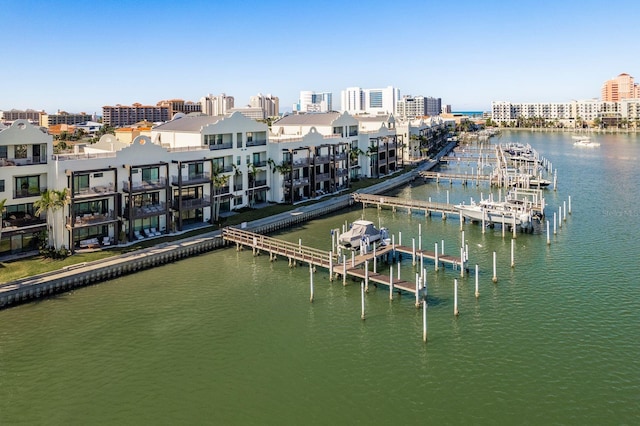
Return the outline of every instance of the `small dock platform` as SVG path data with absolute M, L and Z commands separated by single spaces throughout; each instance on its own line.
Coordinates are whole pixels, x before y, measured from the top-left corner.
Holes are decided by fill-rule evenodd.
M 407 209 L 410 214 L 412 210 L 424 211 L 427 215 L 434 212 L 441 213 L 444 219 L 447 214 L 451 214 L 460 216 L 460 212 L 453 204 L 433 202 L 418 200 L 406 199 L 402 198 L 358 193 L 354 193 L 352 196 L 355 202 L 361 202 L 365 208 L 368 205 L 376 205 L 379 209 L 383 206 L 391 207 L 394 212 L 399 208 Z
M 417 265 L 420 256 L 441 264 L 449 264 L 454 267 L 463 266 L 461 258 L 447 255 L 438 255 L 434 252 L 419 250 L 399 245 L 390 245 L 382 246 L 363 254 L 354 255 L 350 258 L 345 256 L 341 259 L 334 253 L 277 239 L 236 228 L 229 227 L 222 229 L 222 236 L 224 240 L 235 243 L 237 248 L 245 247 L 252 247 L 254 255 L 258 255 L 261 251 L 270 253 L 270 260 L 275 260 L 279 256 L 288 258 L 290 268 L 299 262 L 306 263 L 315 267 L 321 267 L 330 271 L 332 276 L 343 276 L 343 281 L 348 276 L 365 281 L 383 285 L 414 294 L 416 293 L 415 283 L 402 280 L 394 280 L 392 276 L 379 273 L 376 266 L 377 259 L 393 257 L 397 254 L 406 254 L 412 256 L 413 263 Z M 368 270 L 365 265 L 373 266 L 373 271 Z

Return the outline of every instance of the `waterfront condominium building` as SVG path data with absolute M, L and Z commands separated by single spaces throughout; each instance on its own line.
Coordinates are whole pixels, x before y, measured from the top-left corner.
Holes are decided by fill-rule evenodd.
M 500 101 L 492 101 L 492 120 L 499 124 L 508 125 L 517 125 L 518 121 L 522 119 L 538 118 L 548 121 L 556 121 L 566 126 L 573 126 L 581 124 L 592 123 L 597 119 L 608 125 L 623 120 L 634 123 L 639 118 L 640 106 L 640 99 L 624 99 L 618 102 L 609 102 L 592 99 L 590 100 L 573 101 L 561 103 L 516 103 Z
M 626 99 L 633 99 L 640 98 L 640 89 L 637 83 L 634 83 L 634 78 L 626 73 L 622 73 L 615 78 L 606 81 L 601 88 L 601 100 L 605 102 L 617 102 Z
M 388 85 L 388 88 L 378 89 L 363 89 L 359 87 L 351 87 L 341 91 L 341 111 L 353 114 L 370 114 L 374 115 L 381 114 L 395 114 L 397 102 L 400 98 L 400 90 Z
M 318 112 L 326 112 L 333 111 L 332 98 L 332 92 L 300 91 L 300 95 L 298 103 L 293 105 L 293 111 L 305 113 Z
M 103 124 L 113 127 L 129 126 L 141 121 L 148 121 L 156 123 L 168 121 L 170 118 L 169 106 L 155 106 L 143 105 L 139 103 L 135 103 L 130 106 L 126 106 L 118 104 L 115 106 L 103 106 L 103 117 L 102 115 Z
M 270 117 L 274 117 L 279 116 L 279 98 L 271 95 L 272 94 L 262 95 L 260 92 L 258 95 L 250 97 L 249 106 L 252 108 L 261 108 L 264 112 L 264 118 Z
M 0 212 L 1 218 L 0 255 L 33 250 L 38 250 L 38 235 L 47 230 L 46 213 L 36 214 L 35 202 L 40 199 L 41 195 L 50 185 L 49 181 L 51 177 L 49 160 L 53 152 L 52 136 L 38 126 L 31 124 L 27 119 L 17 119 L 9 126 L 0 125 L 0 201 L 4 201 L 4 207 Z M 49 212 L 55 216 L 58 212 Z
M 201 109 L 202 113 L 207 115 L 214 116 L 226 115 L 234 106 L 234 98 L 223 93 L 217 96 L 210 94 L 205 96 L 200 99 Z
M 82 112 L 78 114 L 71 114 L 61 111 L 56 114 L 48 114 L 44 113 L 40 114 L 39 124 L 43 127 L 47 127 L 55 125 L 65 124 L 70 125 L 91 121 L 93 120 L 93 116 L 89 114 Z

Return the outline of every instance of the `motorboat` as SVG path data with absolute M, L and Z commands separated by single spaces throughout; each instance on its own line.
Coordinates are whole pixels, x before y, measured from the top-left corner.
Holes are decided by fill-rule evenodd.
M 551 180 L 545 179 L 538 177 L 530 177 L 528 180 L 530 189 L 531 188 L 543 188 L 547 187 L 551 184 Z
M 601 143 L 591 141 L 589 137 L 585 137 L 575 141 L 573 145 L 579 147 L 599 147 Z
M 459 210 L 462 217 L 467 218 L 473 221 L 484 222 L 489 225 L 500 224 L 519 226 L 524 229 L 530 229 L 532 226 L 532 213 L 525 203 L 519 200 L 511 199 L 498 202 L 490 200 L 482 200 L 477 203 L 472 199 L 470 204 L 459 204 L 454 207 Z
M 385 245 L 389 243 L 388 230 L 385 228 L 378 229 L 373 222 L 365 220 L 355 220 L 352 224 L 349 230 L 340 235 L 338 239 L 338 243 L 341 248 L 352 250 L 360 250 L 362 246 L 368 247 L 372 245 Z

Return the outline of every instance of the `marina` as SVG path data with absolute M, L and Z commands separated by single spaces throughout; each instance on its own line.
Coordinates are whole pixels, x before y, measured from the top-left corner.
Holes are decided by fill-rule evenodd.
M 537 233 L 502 239 L 500 230 L 464 224 L 464 239 L 470 246 L 469 264 L 479 264 L 480 297 L 475 298 L 475 270 L 461 278 L 457 271 L 428 268 L 427 309 L 416 309 L 414 293 L 388 300 L 388 286 L 371 284 L 364 296 L 366 320 L 362 321 L 362 278 L 353 275 L 345 286 L 322 267 L 313 274 L 314 302 L 310 303 L 309 265 L 288 268 L 286 256 L 269 263 L 267 253 L 254 257 L 252 250 L 221 249 L 144 270 L 0 312 L 2 323 L 11 325 L 0 330 L 2 375 L 2 418 L 28 423 L 189 421 L 202 424 L 213 418 L 225 424 L 300 423 L 312 417 L 339 424 L 348 421 L 376 424 L 424 422 L 425 416 L 436 423 L 521 423 L 524 417 L 531 423 L 630 424 L 637 418 L 639 321 L 635 307 L 640 297 L 637 262 L 620 263 L 619 253 L 636 254 L 637 213 L 628 201 L 638 177 L 638 138 L 597 134 L 602 150 L 577 150 L 567 133 L 503 131 L 503 137 L 528 143 L 554 160 L 563 184 L 555 191 L 545 190 L 546 219 L 563 225 L 549 239 Z M 431 216 L 399 214 L 385 208 L 354 208 L 272 229 L 270 237 L 331 252 L 331 230 L 364 218 L 390 230 L 409 247 L 421 224 L 424 247 L 443 241 L 454 252 L 462 239 L 458 221 L 443 221 L 435 211 Z M 424 182 L 418 179 L 383 196 L 446 203 L 447 195 L 451 204 L 498 195 L 500 189 Z M 400 267 L 402 279 L 412 283 L 419 268 L 404 252 Z M 560 214 L 556 214 L 571 193 L 574 214 Z M 428 320 L 428 344 L 422 342 L 424 313 Z M 497 283 L 492 283 L 494 251 L 497 258 Z M 515 244 L 515 268 L 510 263 L 511 244 Z M 388 276 L 390 263 L 377 271 Z M 176 401 L 184 401 L 185 408 L 176 410 Z M 453 315 L 456 294 L 459 314 Z M 348 393 L 351 404 L 340 403 Z M 600 178 L 615 174 L 616 180 Z M 392 271 L 397 278 L 397 260 Z

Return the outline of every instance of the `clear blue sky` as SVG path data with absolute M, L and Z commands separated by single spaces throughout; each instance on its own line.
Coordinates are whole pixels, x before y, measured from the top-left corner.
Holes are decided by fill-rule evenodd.
M 405 94 L 440 97 L 455 110 L 488 110 L 493 99 L 520 102 L 556 102 L 599 97 L 602 82 L 625 71 L 640 81 L 638 3 L 634 0 L 525 0 L 445 1 L 415 0 L 348 2 L 334 0 L 312 1 L 247 0 L 243 1 L 175 1 L 153 0 L 89 2 L 69 1 L 0 0 L 0 39 L 2 43 L 0 67 L 0 110 L 29 108 L 101 114 L 102 105 L 155 104 L 158 100 L 174 98 L 198 101 L 205 93 L 234 95 L 237 107 L 247 104 L 251 95 L 270 93 L 280 98 L 281 109 L 291 108 L 301 90 L 332 91 L 335 109 L 340 108 L 340 91 L 348 87 L 378 88 L 392 85 Z

